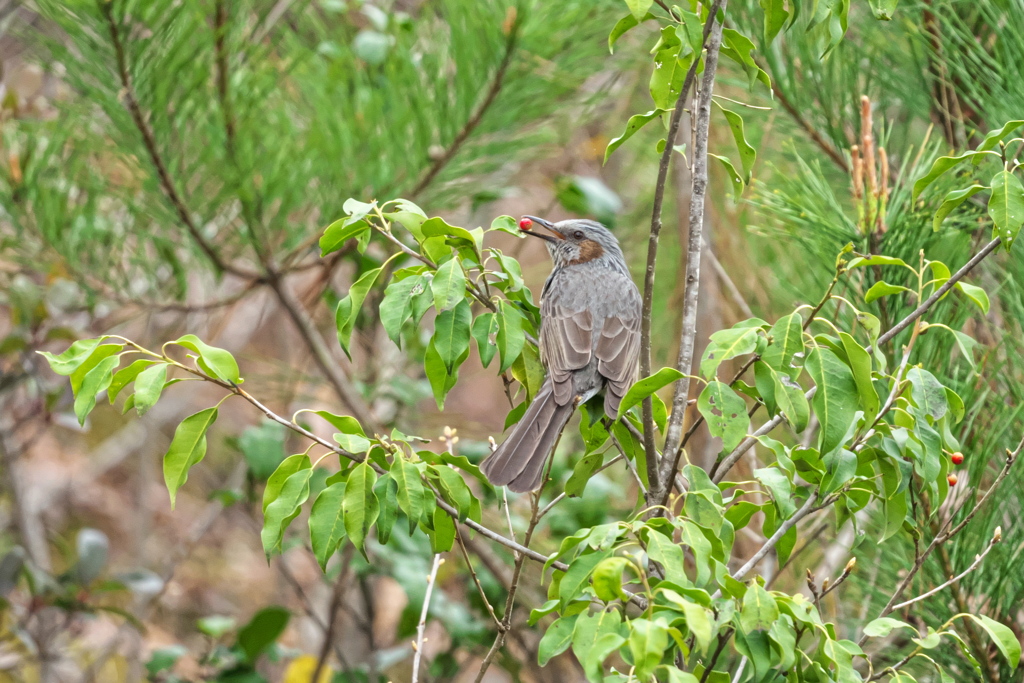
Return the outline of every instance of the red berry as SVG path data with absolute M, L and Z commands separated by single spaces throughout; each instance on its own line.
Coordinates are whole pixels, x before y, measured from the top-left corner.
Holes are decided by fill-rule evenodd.
M 954 452 L 951 457 L 951 461 L 956 465 L 960 465 L 964 460 L 964 455 L 960 452 Z
M 957 483 L 958 479 L 956 475 L 957 474 L 952 474 L 952 473 L 948 475 L 947 480 L 949 486 L 955 486 Z
M 519 226 L 520 230 L 527 231 L 531 229 L 533 222 L 530 218 L 522 218 L 519 222 Z

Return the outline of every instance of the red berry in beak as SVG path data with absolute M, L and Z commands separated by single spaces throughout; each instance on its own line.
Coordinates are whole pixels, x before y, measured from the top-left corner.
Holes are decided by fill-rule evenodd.
M 521 231 L 527 231 L 531 229 L 533 222 L 530 218 L 522 218 L 518 224 Z
M 958 480 L 957 476 L 954 474 L 949 474 L 947 478 L 948 485 L 952 487 L 956 485 Z
M 960 465 L 964 460 L 964 455 L 960 452 L 954 452 L 951 457 L 951 461 L 956 465 Z

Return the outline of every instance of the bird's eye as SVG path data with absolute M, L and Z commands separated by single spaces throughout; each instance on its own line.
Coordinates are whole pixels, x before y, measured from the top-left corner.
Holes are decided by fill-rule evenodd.
M 574 239 L 578 240 L 582 240 L 584 238 L 584 234 L 581 230 L 576 230 L 573 234 Z

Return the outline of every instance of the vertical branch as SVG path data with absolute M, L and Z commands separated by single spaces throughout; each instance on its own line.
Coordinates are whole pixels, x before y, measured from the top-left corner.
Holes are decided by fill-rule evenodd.
M 436 554 L 434 557 L 431 571 L 428 577 L 426 591 L 419 621 L 417 628 L 417 637 L 413 646 L 414 650 L 413 669 L 411 679 L 411 683 L 417 683 L 425 633 L 425 627 L 429 605 L 437 574 L 440 565 L 443 561 L 440 554 Z
M 700 58 L 699 53 L 687 73 L 677 101 L 671 115 L 665 146 L 660 161 L 654 196 L 643 290 L 641 329 L 640 378 L 651 376 L 651 336 L 654 283 L 659 240 L 662 227 L 662 207 L 674 145 L 679 131 L 685 104 L 694 81 Z M 649 487 L 652 492 L 661 491 L 656 448 L 654 438 L 653 401 L 648 397 L 642 403 L 643 424 L 644 428 L 643 439 L 646 456 Z M 716 0 L 711 6 L 703 31 L 703 43 L 707 45 L 718 11 L 725 6 L 727 0 Z M 708 65 L 712 51 L 709 44 L 705 70 Z M 722 25 L 718 25 L 719 44 Z M 718 50 L 717 46 L 714 50 L 716 64 Z M 699 250 L 700 238 L 697 242 Z
M 664 458 L 658 480 L 660 487 L 653 497 L 656 504 L 664 504 L 671 489 L 671 480 L 678 464 L 683 421 L 685 416 L 690 383 L 689 375 L 692 365 L 696 328 L 705 202 L 708 181 L 707 154 L 713 87 L 722 40 L 723 25 L 716 20 L 717 8 L 724 9 L 727 1 L 723 0 L 712 7 L 708 20 L 713 22 L 707 44 L 704 72 L 700 89 L 697 113 L 695 142 L 693 150 L 693 167 L 683 313 L 681 340 L 676 368 L 685 375 L 676 383 L 671 413 L 666 432 Z

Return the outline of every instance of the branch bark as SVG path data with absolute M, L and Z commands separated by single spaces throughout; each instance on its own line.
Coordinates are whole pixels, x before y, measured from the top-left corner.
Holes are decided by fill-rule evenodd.
M 651 497 L 653 503 L 664 505 L 672 488 L 671 483 L 678 464 L 682 427 L 686 412 L 696 330 L 705 203 L 708 180 L 708 139 L 714 82 L 722 39 L 723 24 L 717 20 L 718 12 L 726 8 L 726 0 L 720 0 L 711 7 L 709 14 L 710 31 L 706 40 L 707 49 L 697 112 L 696 134 L 693 150 L 692 190 L 690 199 L 689 230 L 681 339 L 676 367 L 684 376 L 676 382 L 663 452 L 664 456 L 657 479 L 651 482 L 653 493 Z M 649 401 L 644 404 L 646 416 L 649 412 Z M 650 271 L 652 265 L 649 258 L 648 266 Z

